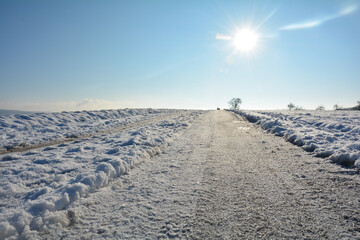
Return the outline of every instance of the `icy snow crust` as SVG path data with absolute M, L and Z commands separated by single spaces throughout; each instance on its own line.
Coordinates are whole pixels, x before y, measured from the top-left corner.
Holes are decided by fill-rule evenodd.
M 123 109 L 121 110 L 82 111 L 70 112 L 42 113 L 26 114 L 16 114 L 8 116 L 0 116 L 0 152 L 7 150 L 52 142 L 60 141 L 86 135 L 105 130 L 125 125 L 137 121 L 145 120 L 176 113 L 182 110 L 172 110 L 166 109 L 162 110 L 150 109 Z
M 58 137 L 64 137 L 72 131 L 79 134 L 108 126 L 107 121 L 113 126 L 126 122 L 152 117 L 158 117 L 164 114 L 177 113 L 166 120 L 161 120 L 138 127 L 109 134 L 96 135 L 78 140 L 36 149 L 22 153 L 0 154 L 0 239 L 37 238 L 37 231 L 44 231 L 51 228 L 72 225 L 74 215 L 68 207 L 74 202 L 107 185 L 112 179 L 122 176 L 139 163 L 159 153 L 186 127 L 191 123 L 193 119 L 198 117 L 201 112 L 178 110 L 133 110 L 88 112 L 30 115 L 28 119 L 19 120 L 21 115 L 1 118 L 3 124 L 5 122 L 11 126 L 11 122 L 17 123 L 15 128 L 11 131 L 14 135 L 15 142 L 21 142 L 30 139 L 33 143 Z M 54 132 L 44 131 L 45 138 L 41 137 L 42 129 L 54 129 Z M 61 126 L 50 124 L 64 122 Z M 7 127 L 2 127 L 8 134 Z M 35 138 L 40 136 L 41 140 Z M 5 141 L 7 145 L 9 141 Z
M 336 163 L 348 166 L 356 166 L 360 168 L 360 111 L 235 111 L 251 122 L 258 124 L 263 128 L 278 136 L 284 137 L 288 141 L 301 147 L 308 152 L 313 152 L 318 157 L 328 158 Z

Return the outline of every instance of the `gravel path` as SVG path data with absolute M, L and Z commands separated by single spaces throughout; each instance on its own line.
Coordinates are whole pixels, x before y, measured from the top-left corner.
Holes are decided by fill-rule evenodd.
M 360 184 L 358 172 L 354 169 L 346 169 L 309 155 L 305 151 L 286 142 L 281 138 L 268 134 L 232 113 L 223 111 L 209 111 L 199 119 L 163 153 L 131 170 L 129 174 L 113 182 L 107 187 L 75 203 L 68 212 L 74 224 L 67 228 L 56 228 L 42 233 L 42 238 L 85 239 L 107 238 L 112 239 L 160 239 L 164 238 L 197 239 L 360 239 Z

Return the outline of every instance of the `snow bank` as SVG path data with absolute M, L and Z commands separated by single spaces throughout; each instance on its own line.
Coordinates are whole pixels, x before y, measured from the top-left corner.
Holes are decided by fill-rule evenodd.
M 235 111 L 239 114 L 251 122 L 259 125 L 263 128 L 278 136 L 284 137 L 288 141 L 319 157 L 328 158 L 337 163 L 348 166 L 356 166 L 360 168 L 360 111 Z
M 164 109 L 160 110 L 152 109 L 122 109 L 120 110 L 83 111 L 69 112 L 43 113 L 21 114 L 16 114 L 8 116 L 0 116 L 0 150 L 11 149 L 20 147 L 24 147 L 62 140 L 95 133 L 96 132 L 117 127 L 135 122 L 182 112 L 183 110 L 176 110 Z
M 80 140 L 37 149 L 22 153 L 15 153 L 0 155 L 0 239 L 10 238 L 36 238 L 38 231 L 44 231 L 51 228 L 64 227 L 73 224 L 77 215 L 70 209 L 73 202 L 81 199 L 106 186 L 115 179 L 129 172 L 129 170 L 141 162 L 160 153 L 171 141 L 201 113 L 192 111 L 184 111 L 180 114 L 177 110 L 179 114 L 168 119 L 148 124 L 140 127 L 108 134 L 99 135 Z M 81 111 L 80 115 L 85 114 Z

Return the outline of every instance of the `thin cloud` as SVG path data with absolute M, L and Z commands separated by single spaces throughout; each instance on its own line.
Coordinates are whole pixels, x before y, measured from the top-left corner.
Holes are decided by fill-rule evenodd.
M 354 12 L 358 9 L 358 6 L 356 5 L 350 5 L 344 8 L 336 14 L 335 15 L 331 15 L 327 17 L 321 19 L 303 22 L 301 23 L 291 24 L 280 28 L 279 30 L 294 30 L 311 28 L 319 26 L 324 23 L 331 20 L 350 14 Z
M 320 25 L 325 21 L 316 20 L 318 21 L 312 21 L 301 23 L 288 25 L 281 28 L 279 29 L 282 30 L 295 30 L 299 29 L 312 28 Z
M 358 9 L 358 6 L 354 4 L 355 5 L 350 5 L 346 7 L 339 12 L 339 16 L 340 14 L 341 16 L 350 14 L 354 12 Z

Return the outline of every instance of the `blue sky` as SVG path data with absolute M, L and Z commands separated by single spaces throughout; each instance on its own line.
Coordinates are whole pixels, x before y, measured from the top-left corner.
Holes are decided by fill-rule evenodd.
M 335 104 L 352 107 L 360 98 L 360 1 L 327 0 L 261 1 L 82 1 L 33 1 L 1 0 L 0 8 L 0 108 L 25 110 L 48 111 L 135 107 L 211 109 L 218 107 L 225 108 L 232 97 L 243 98 L 242 109 L 283 109 L 290 102 L 309 109 L 322 105 L 329 109 Z M 235 52 L 233 41 L 215 38 L 219 34 L 231 37 L 241 28 L 253 29 L 259 36 L 258 43 L 252 52 Z

